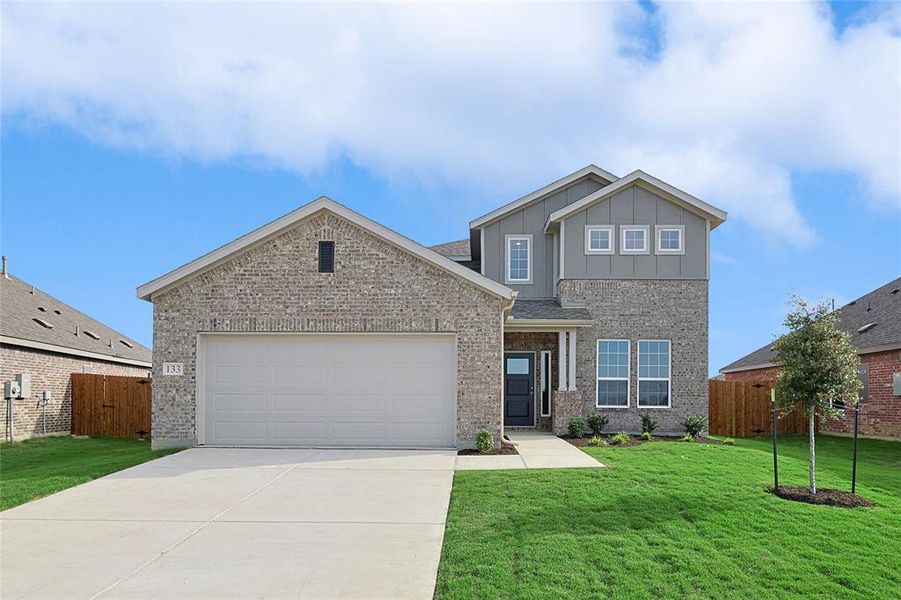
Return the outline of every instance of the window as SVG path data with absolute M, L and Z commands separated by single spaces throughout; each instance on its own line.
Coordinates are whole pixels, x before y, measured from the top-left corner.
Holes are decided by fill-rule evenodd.
M 532 235 L 508 235 L 506 238 L 506 283 L 531 283 L 531 247 Z
M 671 344 L 669 340 L 639 340 L 638 345 L 638 407 L 655 408 L 665 408 L 671 406 L 670 389 Z
M 596 254 L 613 254 L 613 226 L 586 226 L 585 247 L 585 252 L 587 255 Z
M 663 226 L 656 226 L 656 250 L 657 254 L 684 254 L 684 225 L 665 225 Z
M 621 226 L 621 245 L 620 252 L 623 254 L 648 254 L 648 226 Z
M 540 355 L 540 366 L 541 374 L 540 381 L 541 391 L 540 416 L 545 417 L 551 416 L 551 352 L 547 351 L 542 351 Z
M 506 374 L 511 375 L 528 375 L 530 370 L 530 358 L 520 358 L 508 357 L 506 360 Z
M 628 408 L 629 396 L 630 342 L 626 340 L 606 340 L 602 339 L 597 341 L 597 364 L 596 407 Z
M 334 265 L 335 243 L 334 241 L 319 241 L 319 247 L 318 270 L 321 273 L 334 273 Z

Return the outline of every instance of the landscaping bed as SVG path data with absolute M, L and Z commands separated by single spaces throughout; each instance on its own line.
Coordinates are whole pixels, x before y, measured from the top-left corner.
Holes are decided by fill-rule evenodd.
M 485 456 L 500 455 L 517 455 L 519 454 L 515 446 L 506 442 L 502 442 L 500 449 L 495 449 L 489 452 L 481 452 L 476 449 L 462 449 L 458 451 L 458 455 L 468 456 L 471 455 Z
M 611 433 L 598 436 L 608 441 L 609 447 L 631 447 L 649 443 L 660 442 L 676 442 L 691 443 L 682 437 L 662 436 L 654 436 L 650 440 L 644 439 L 639 436 L 630 436 L 629 441 L 617 444 L 610 444 L 608 440 L 616 434 Z M 592 437 L 584 437 L 575 438 L 571 436 L 564 435 L 562 436 L 557 436 L 573 445 L 581 448 L 592 446 Z M 717 439 L 704 436 L 699 436 L 690 442 L 719 445 L 725 445 L 725 442 Z
M 850 508 L 872 506 L 872 503 L 868 500 L 845 490 L 831 489 L 818 489 L 815 495 L 807 487 L 791 486 L 781 486 L 778 488 L 770 487 L 766 490 L 781 498 L 811 504 L 835 506 Z

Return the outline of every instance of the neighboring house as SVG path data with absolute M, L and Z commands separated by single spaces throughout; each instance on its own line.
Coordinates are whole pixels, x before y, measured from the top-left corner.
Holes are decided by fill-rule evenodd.
M 653 411 L 663 432 L 681 432 L 685 415 L 707 413 L 707 354 L 709 249 L 710 231 L 726 219 L 724 212 L 638 170 L 622 179 L 591 165 L 470 222 L 470 239 L 426 248 L 324 197 L 138 288 L 138 297 L 154 303 L 154 350 L 153 427 L 155 444 L 471 447 L 478 431 L 489 429 L 498 444 L 505 428 L 530 426 L 564 433 L 571 419 L 597 412 L 610 416 L 610 430 L 640 431 L 640 412 Z
M 868 400 L 860 407 L 859 434 L 871 437 L 901 438 L 901 278 L 898 278 L 836 310 L 841 328 L 851 333 L 851 341 L 858 350 L 862 366 L 862 378 L 866 380 L 865 392 Z M 772 343 L 767 345 L 720 369 L 721 376 L 730 381 L 774 381 L 779 371 Z M 843 418 L 821 422 L 821 431 L 848 434 L 853 432 L 853 411 L 848 410 Z
M 151 350 L 21 280 L 8 274 L 4 257 L 0 285 L 0 383 L 12 380 L 19 374 L 31 375 L 31 398 L 12 400 L 14 437 L 20 439 L 43 434 L 56 434 L 71 432 L 71 373 L 84 373 L 135 376 L 147 376 L 151 367 Z M 7 407 L 4 401 L 0 412 L 6 436 Z M 51 397 L 45 407 L 40 406 L 44 391 L 50 392 Z

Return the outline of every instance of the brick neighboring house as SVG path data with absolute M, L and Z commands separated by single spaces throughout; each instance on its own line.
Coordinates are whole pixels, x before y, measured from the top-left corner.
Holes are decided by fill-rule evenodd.
M 151 365 L 151 350 L 8 273 L 4 256 L 0 285 L 0 382 L 11 380 L 18 374 L 31 374 L 32 392 L 30 399 L 12 399 L 14 439 L 22 439 L 43 434 L 45 422 L 42 416 L 46 412 L 46 434 L 68 434 L 71 426 L 71 373 L 92 373 L 131 376 L 147 376 Z M 45 390 L 53 396 L 42 412 L 40 401 Z M 7 406 L 4 400 L 0 412 L 6 436 Z
M 862 405 L 859 424 L 860 435 L 893 439 L 901 438 L 901 395 L 896 394 L 893 384 L 894 377 L 901 377 L 901 278 L 898 278 L 836 310 L 841 327 L 852 334 L 852 342 L 858 349 L 860 358 L 868 380 L 867 389 L 869 401 Z M 779 373 L 771 343 L 720 369 L 720 373 L 727 381 L 772 381 Z M 820 425 L 822 431 L 840 434 L 853 433 L 853 411 L 847 411 L 843 418 L 828 421 Z
M 154 304 L 153 445 L 472 447 L 477 431 L 488 429 L 498 444 L 506 428 L 525 427 L 565 432 L 572 418 L 599 413 L 609 416 L 611 430 L 640 431 L 640 413 L 653 410 L 663 433 L 681 433 L 686 414 L 707 414 L 707 352 L 710 231 L 725 221 L 726 213 L 640 170 L 620 178 L 591 164 L 470 222 L 468 238 L 427 248 L 325 197 L 317 200 L 138 288 L 137 295 Z M 179 375 L 165 376 L 163 363 L 180 363 Z

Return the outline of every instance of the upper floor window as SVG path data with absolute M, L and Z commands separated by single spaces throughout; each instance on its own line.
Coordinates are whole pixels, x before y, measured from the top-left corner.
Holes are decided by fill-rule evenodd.
M 659 254 L 684 254 L 684 225 L 658 225 L 656 228 L 656 252 Z
M 506 283 L 531 283 L 532 279 L 531 263 L 532 263 L 532 235 L 506 235 Z
M 596 394 L 596 407 L 604 407 L 627 408 L 629 403 L 630 340 L 600 339 L 597 343 L 597 371 Z
M 613 226 L 586 226 L 585 245 L 585 254 L 613 254 L 613 241 L 614 239 Z
M 671 386 L 670 376 L 671 366 L 671 342 L 667 340 L 638 340 L 638 408 L 665 408 L 671 406 L 670 390 Z
M 643 225 L 633 225 L 631 226 L 621 226 L 621 243 L 620 252 L 623 254 L 649 254 L 648 239 L 649 226 Z

